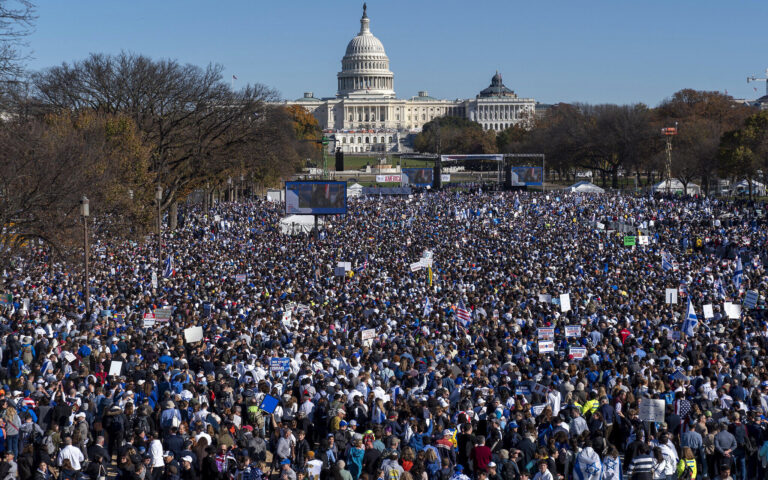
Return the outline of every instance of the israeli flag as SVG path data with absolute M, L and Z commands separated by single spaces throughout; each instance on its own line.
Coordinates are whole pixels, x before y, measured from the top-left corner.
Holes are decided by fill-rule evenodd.
M 740 256 L 738 256 L 737 259 L 736 269 L 734 273 L 732 281 L 735 288 L 739 290 L 742 282 L 743 272 L 743 268 L 742 261 Z
M 690 337 L 694 336 L 694 329 L 698 323 L 698 319 L 691 301 L 689 296 L 688 300 L 687 313 L 683 326 L 683 331 L 686 335 Z
M 166 278 L 172 277 L 175 272 L 174 268 L 173 267 L 173 259 L 172 255 L 169 255 L 166 259 L 164 263 L 164 267 L 163 276 Z
M 714 283 L 717 293 L 720 298 L 725 299 L 726 297 L 726 293 L 723 286 L 722 281 L 719 279 L 714 282 Z
M 674 269 L 673 265 L 666 254 L 662 254 L 662 269 L 665 271 L 669 271 Z
M 428 297 L 426 297 L 424 306 L 423 315 L 425 318 L 428 317 L 432 310 L 432 306 L 430 301 Z

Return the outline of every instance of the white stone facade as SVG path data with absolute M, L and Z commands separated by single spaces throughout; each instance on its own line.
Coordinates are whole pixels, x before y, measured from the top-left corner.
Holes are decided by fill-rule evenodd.
M 310 92 L 305 93 L 303 98 L 285 103 L 289 105 L 300 105 L 315 116 L 324 132 L 333 140 L 329 146 L 329 151 L 339 148 L 349 153 L 402 151 L 401 140 L 410 134 L 420 132 L 424 124 L 436 118 L 450 115 L 466 118 L 478 122 L 487 130 L 501 131 L 516 124 L 526 125 L 535 113 L 535 100 L 530 98 L 520 98 L 504 86 L 498 73 L 493 77 L 491 85 L 480 93 L 475 99 L 461 100 L 443 100 L 430 97 L 425 90 L 408 99 L 396 99 L 394 87 L 394 75 L 389 69 L 389 60 L 382 44 L 371 32 L 365 4 L 360 31 L 349 43 L 342 61 L 342 70 L 337 74 L 338 88 L 335 98 L 317 98 Z

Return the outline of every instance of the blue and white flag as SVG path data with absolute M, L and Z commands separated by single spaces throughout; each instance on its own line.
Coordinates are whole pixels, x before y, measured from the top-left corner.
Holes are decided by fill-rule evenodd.
M 698 319 L 691 301 L 689 296 L 688 300 L 687 313 L 683 326 L 683 331 L 686 335 L 690 337 L 694 336 L 694 329 L 698 323 Z
M 714 284 L 717 295 L 722 299 L 726 299 L 726 293 L 723 286 L 722 281 L 718 279 L 714 281 Z
M 164 263 L 164 268 L 163 275 L 165 278 L 169 278 L 175 274 L 175 270 L 173 266 L 173 256 L 169 255 L 166 259 Z
M 671 257 L 669 256 L 665 253 L 666 254 L 662 254 L 662 269 L 665 271 L 673 270 L 674 266 L 671 260 Z
M 732 281 L 735 288 L 739 290 L 742 282 L 743 272 L 743 268 L 742 261 L 740 256 L 738 256 L 737 259 L 736 269 L 734 273 Z
M 424 306 L 423 315 L 424 317 L 428 317 L 430 314 L 432 310 L 432 306 L 430 301 L 428 297 L 426 297 Z

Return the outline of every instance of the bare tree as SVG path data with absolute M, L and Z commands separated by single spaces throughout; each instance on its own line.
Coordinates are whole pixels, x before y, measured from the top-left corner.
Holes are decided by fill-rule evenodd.
M 34 21 L 38 18 L 34 15 L 35 9 L 34 5 L 28 0 L 0 0 L 0 81 L 7 81 L 19 77 L 22 71 L 22 63 L 25 57 L 22 48 L 25 44 L 24 39 L 32 32 Z
M 270 126 L 266 122 L 277 96 L 273 90 L 258 84 L 233 92 L 222 78 L 222 66 L 210 65 L 206 68 L 180 64 L 173 60 L 153 60 L 145 56 L 122 53 L 115 56 L 94 54 L 85 60 L 51 68 L 33 77 L 36 94 L 43 103 L 56 108 L 76 111 L 86 109 L 110 113 L 124 113 L 133 119 L 147 144 L 152 145 L 151 166 L 156 182 L 164 188 L 163 209 L 175 202 L 180 194 L 211 179 L 215 179 L 234 170 L 245 169 L 250 161 L 259 160 L 247 156 L 261 145 L 269 145 Z

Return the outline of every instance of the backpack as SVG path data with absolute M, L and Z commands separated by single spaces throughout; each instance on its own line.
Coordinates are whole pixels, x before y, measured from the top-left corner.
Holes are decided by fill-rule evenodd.
M 387 473 L 387 480 L 399 480 L 400 478 L 400 473 L 397 468 L 390 468 L 388 472 Z
M 687 464 L 686 464 L 684 469 L 677 478 L 679 479 L 677 480 L 691 480 L 693 477 L 693 473 L 691 467 Z

